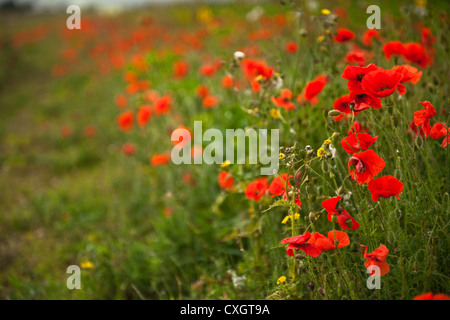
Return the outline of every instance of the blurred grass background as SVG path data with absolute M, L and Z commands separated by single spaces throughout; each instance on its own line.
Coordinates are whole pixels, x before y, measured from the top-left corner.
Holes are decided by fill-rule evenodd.
M 168 151 L 171 146 L 168 130 L 177 126 L 173 118 L 156 119 L 144 130 L 126 136 L 116 126 L 117 108 L 114 104 L 114 96 L 124 90 L 123 72 L 130 66 L 103 75 L 91 62 L 87 51 L 81 51 L 75 68 L 62 77 L 51 76 L 51 71 L 63 51 L 85 41 L 101 42 L 102 37 L 110 36 L 107 26 L 114 26 L 120 35 L 130 34 L 139 27 L 143 17 L 151 17 L 156 24 L 171 32 L 193 32 L 204 27 L 196 19 L 199 6 L 178 5 L 168 7 L 126 12 L 111 18 L 88 13 L 86 19 L 103 21 L 97 36 L 83 40 L 82 36 L 65 39 L 61 36 L 67 15 L 25 15 L 21 13 L 1 13 L 0 54 L 0 296 L 5 299 L 159 299 L 205 298 L 262 299 L 277 290 L 276 279 L 286 273 L 285 251 L 278 243 L 283 237 L 282 208 L 260 214 L 271 202 L 254 204 L 246 200 L 242 192 L 224 193 L 217 184 L 218 166 L 151 167 L 148 162 L 152 153 Z M 383 108 L 383 115 L 394 114 L 399 133 L 383 129 L 391 126 L 390 117 L 381 117 L 374 111 L 367 119 L 385 154 L 392 155 L 385 170 L 400 172 L 406 187 L 401 202 L 385 202 L 382 211 L 391 213 L 386 223 L 402 223 L 402 213 L 410 216 L 403 234 L 386 234 L 392 248 L 401 248 L 386 290 L 359 292 L 359 298 L 409 299 L 427 289 L 449 291 L 448 256 L 448 151 L 442 149 L 436 141 L 425 141 L 420 151 L 412 147 L 407 128 L 419 101 L 431 100 L 440 114 L 448 108 L 448 25 L 437 17 L 443 13 L 448 20 L 449 4 L 445 1 L 429 2 L 429 16 L 422 19 L 437 38 L 435 64 L 424 73 L 418 87 L 408 87 L 407 102 L 403 101 L 402 113 L 394 113 L 393 108 Z M 210 6 L 212 14 L 221 19 L 221 24 L 209 30 L 202 50 L 187 53 L 183 58 L 189 62 L 192 72 L 183 82 L 170 79 L 177 55 L 170 52 L 161 56 L 150 50 L 145 58 L 151 67 L 146 75 L 155 90 L 172 93 L 176 110 L 188 125 L 202 119 L 205 127 L 242 128 L 254 124 L 254 120 L 240 106 L 251 106 L 252 97 L 234 95 L 221 89 L 219 77 L 204 80 L 196 71 L 204 61 L 204 54 L 229 60 L 236 49 L 247 45 L 247 36 L 234 32 L 254 5 L 247 3 Z M 321 30 L 310 29 L 297 61 L 281 49 L 286 40 L 296 40 L 297 29 L 285 28 L 278 37 L 259 42 L 265 61 L 284 74 L 286 83 L 297 67 L 298 73 L 293 84 L 301 89 L 307 81 L 324 71 L 332 75 L 333 83 L 322 93 L 320 107 L 297 110 L 298 136 L 291 136 L 288 127 L 274 121 L 268 124 L 262 118 L 258 124 L 282 129 L 282 141 L 287 147 L 295 142 L 317 146 L 334 131 L 347 131 L 327 122 L 326 115 L 335 99 L 346 92 L 346 83 L 338 79 L 345 65 L 337 63 L 337 58 L 345 55 L 344 48 L 331 48 L 332 52 L 321 53 L 315 40 Z M 383 37 L 393 40 L 419 41 L 411 26 L 414 18 L 408 11 L 409 1 L 381 1 Z M 348 13 L 340 23 L 360 34 L 365 28 L 367 1 L 323 1 L 313 10 L 302 7 L 313 14 L 323 8 L 344 7 Z M 220 98 L 221 106 L 213 110 L 203 110 L 194 94 L 196 87 L 205 81 Z M 66 268 L 73 264 L 79 265 L 89 260 L 95 268 L 82 270 L 82 290 L 68 290 Z M 20 46 L 13 45 L 14 35 L 40 26 L 49 29 L 43 37 Z M 276 2 L 260 4 L 269 16 L 285 15 L 289 8 Z M 290 298 L 311 298 L 304 283 L 313 276 L 305 273 Z M 132 139 L 139 147 L 136 157 L 126 158 L 121 153 L 122 144 Z M 233 173 L 244 181 L 252 179 L 257 170 L 235 166 Z M 384 67 L 390 67 L 378 46 L 373 62 Z M 98 132 L 94 138 L 85 138 L 82 128 L 93 124 Z M 234 40 L 233 47 L 218 45 L 218 40 L 228 35 Z M 184 183 L 181 178 L 188 171 L 195 181 L 195 188 Z M 62 137 L 59 130 L 68 124 L 74 133 L 68 138 Z M 366 281 L 364 271 L 360 267 L 355 286 Z M 371 210 L 367 202 L 352 209 L 361 213 Z M 355 242 L 349 254 L 357 257 L 359 249 Z M 341 174 L 345 172 L 345 158 L 338 161 Z M 248 31 L 260 29 L 259 24 L 251 24 Z M 321 193 L 330 194 L 327 186 L 320 186 Z M 399 147 L 402 158 L 392 156 Z M 329 269 L 315 266 L 318 274 Z M 168 217 L 164 211 L 169 207 L 173 214 Z M 343 293 L 336 290 L 335 297 L 342 297 Z M 309 203 L 304 207 L 312 210 L 313 204 Z M 314 21 L 308 21 L 306 26 L 314 26 Z M 356 194 L 362 199 L 368 195 Z

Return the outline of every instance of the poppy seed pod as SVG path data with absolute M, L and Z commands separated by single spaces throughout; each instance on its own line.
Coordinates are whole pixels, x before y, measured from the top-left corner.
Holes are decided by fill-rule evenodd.
M 328 112 L 328 116 L 331 117 L 335 117 L 340 115 L 341 113 L 340 111 L 336 110 L 331 110 Z
M 317 213 L 315 212 L 310 212 L 309 215 L 309 221 L 310 219 L 311 223 L 315 223 L 316 222 L 318 217 L 317 218 Z

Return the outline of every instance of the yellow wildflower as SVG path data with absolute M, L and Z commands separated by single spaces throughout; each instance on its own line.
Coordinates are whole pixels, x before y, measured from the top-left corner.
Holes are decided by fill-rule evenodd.
M 272 110 L 271 108 L 270 114 L 272 118 L 276 119 L 280 118 L 280 116 L 281 114 L 279 109 L 273 108 Z
M 323 157 L 325 154 L 326 153 L 324 148 L 319 148 L 317 152 L 317 156 L 319 157 Z
M 287 278 L 284 276 L 280 276 L 282 277 L 279 277 L 277 281 L 277 285 L 285 283 Z
M 222 168 L 224 168 L 230 165 L 232 163 L 228 160 L 226 160 L 219 166 Z
M 93 263 L 88 260 L 85 260 L 81 262 L 81 268 L 84 269 L 94 269 L 94 267 Z

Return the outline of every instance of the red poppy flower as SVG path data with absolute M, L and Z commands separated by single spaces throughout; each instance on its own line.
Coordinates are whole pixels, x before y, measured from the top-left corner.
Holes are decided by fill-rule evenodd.
M 256 93 L 260 91 L 260 87 L 261 87 L 259 82 L 257 78 L 253 79 L 250 83 L 252 90 L 252 91 Z
M 395 71 L 396 72 L 401 73 L 403 76 L 397 88 L 399 94 L 401 95 L 406 93 L 406 89 L 403 83 L 410 82 L 414 84 L 418 82 L 421 78 L 422 72 L 420 72 L 415 68 L 411 66 L 407 65 L 399 65 L 401 66 L 396 66 L 391 69 Z
M 340 43 L 345 42 L 352 40 L 355 36 L 355 35 L 351 30 L 343 28 L 341 28 L 336 31 L 338 31 L 335 37 L 334 38 L 335 41 Z
M 276 98 L 272 96 L 271 99 L 274 104 L 279 107 L 289 110 L 295 109 L 295 105 L 290 101 L 292 98 L 292 92 L 288 89 L 282 89 L 280 97 L 279 97 Z
M 353 154 L 356 152 L 363 151 L 369 148 L 378 138 L 378 136 L 374 137 L 367 133 L 353 133 L 349 136 L 341 140 L 341 144 L 345 151 L 349 154 Z
M 325 251 L 336 249 L 335 241 L 338 241 L 338 249 L 349 245 L 350 241 L 348 235 L 344 231 L 332 231 L 328 232 L 328 238 L 318 232 L 312 233 L 308 243 L 316 245 L 320 250 Z
M 280 196 L 286 192 L 286 186 L 287 174 L 282 174 L 281 176 L 277 176 L 271 183 L 268 190 L 272 195 L 272 197 Z M 291 187 L 289 180 L 287 183 L 288 187 Z M 288 179 L 294 177 L 290 174 Z
M 362 41 L 364 45 L 369 47 L 370 46 L 372 45 L 372 39 L 374 38 L 379 39 L 381 38 L 379 32 L 375 29 L 369 29 L 365 31 L 362 37 Z
M 168 154 L 154 154 L 151 159 L 151 163 L 153 166 L 157 166 L 166 164 L 168 163 L 170 159 L 170 155 Z
M 422 33 L 421 42 L 426 48 L 431 49 L 432 49 L 432 45 L 435 41 L 436 43 L 436 38 L 432 36 L 432 33 L 430 29 L 428 28 L 422 28 Z
M 129 83 L 126 88 L 126 92 L 130 95 L 133 95 L 139 91 L 139 86 L 137 81 L 135 81 L 130 83 Z
M 222 79 L 222 81 L 221 83 L 222 87 L 227 89 L 228 88 L 232 88 L 233 86 L 234 81 L 232 76 L 228 74 L 229 75 L 225 75 Z
M 247 77 L 252 79 L 258 76 L 262 76 L 265 80 L 267 80 L 271 78 L 274 72 L 274 71 L 271 67 L 267 66 L 265 62 L 251 59 L 244 59 L 241 64 L 243 69 L 244 73 Z
M 60 132 L 63 137 L 67 138 L 71 136 L 72 134 L 72 128 L 70 126 L 66 125 L 65 125 L 61 127 Z
M 200 84 L 196 89 L 196 94 L 198 97 L 203 99 L 204 98 L 209 94 L 209 89 L 206 85 Z
M 373 64 L 369 64 L 369 65 L 365 67 L 351 66 L 347 65 L 342 74 L 341 77 L 348 80 L 347 84 L 347 88 L 352 92 L 356 94 L 362 94 L 366 92 L 362 88 L 361 84 L 364 77 L 369 73 L 380 68 Z
M 219 104 L 220 100 L 216 97 L 212 95 L 209 95 L 205 97 L 202 102 L 203 107 L 207 109 L 217 106 Z
M 351 178 L 357 180 L 358 184 L 362 184 L 367 183 L 375 176 L 382 171 L 385 166 L 385 161 L 380 157 L 372 150 L 368 150 L 358 153 L 354 153 L 348 162 L 349 174 Z
M 365 267 L 368 268 L 373 265 L 379 266 L 380 270 L 380 276 L 382 276 L 386 274 L 390 271 L 389 265 L 385 261 L 387 257 L 389 252 L 388 248 L 384 245 L 380 245 L 379 248 L 378 248 L 371 253 L 367 255 L 367 246 L 363 245 L 360 246 L 365 248 L 364 253 L 364 258 L 367 259 L 365 263 Z M 374 269 L 371 273 L 372 276 L 375 272 L 375 270 Z
M 201 66 L 200 71 L 201 74 L 205 76 L 211 76 L 215 74 L 216 70 L 216 68 L 212 65 L 209 64 Z
M 288 42 L 285 46 L 286 53 L 287 52 L 293 54 L 297 52 L 298 50 L 298 44 L 295 42 Z
M 178 126 L 174 131 L 180 129 L 186 130 L 187 131 L 183 131 L 179 130 L 177 133 L 179 132 L 183 134 L 181 135 L 179 135 L 179 139 L 174 141 L 173 142 L 174 145 L 179 147 L 181 148 L 188 143 L 190 143 L 192 135 L 192 133 L 190 129 L 186 127 L 181 125 L 182 126 Z
M 450 296 L 441 293 L 439 294 L 435 294 L 435 295 L 431 292 L 430 292 L 420 295 L 419 295 L 413 298 L 413 300 L 450 300 Z
M 94 126 L 90 125 L 89 125 L 84 128 L 84 133 L 86 137 L 90 138 L 95 136 L 96 134 L 96 129 Z
M 269 186 L 267 182 L 267 178 L 264 177 L 262 178 L 257 179 L 246 186 L 245 194 L 248 199 L 252 199 L 257 202 L 261 199 L 261 198 L 266 192 Z
M 340 225 L 343 230 L 348 229 L 355 230 L 359 227 L 359 223 L 353 218 L 349 214 L 346 210 L 341 207 L 336 207 L 338 203 L 341 198 L 340 196 L 331 198 L 322 202 L 322 206 L 324 207 L 328 214 L 327 215 L 328 220 L 332 223 L 332 216 L 335 215 L 337 216 L 337 220 L 340 224 Z M 351 223 L 351 226 L 348 225 Z
M 145 105 L 140 108 L 140 109 L 137 116 L 137 120 L 140 127 L 144 127 L 147 124 L 151 117 L 152 113 L 151 107 L 146 105 Z
M 415 137 L 418 137 L 416 136 L 420 135 L 420 137 L 425 138 L 425 133 L 423 131 L 422 127 L 418 127 L 415 125 L 414 120 L 412 120 L 409 126 L 409 129 L 413 132 Z
M 124 80 L 129 83 L 134 82 L 138 80 L 138 77 L 136 73 L 132 71 L 127 71 L 124 75 Z
M 354 92 L 350 92 L 350 97 L 351 99 L 354 103 L 354 110 L 357 111 L 362 111 L 369 108 L 370 107 L 374 109 L 379 109 L 382 107 L 381 100 L 380 98 L 371 96 L 367 94 L 357 94 Z
M 409 65 L 406 64 L 402 65 L 395 66 L 391 69 L 404 75 L 400 82 L 405 83 L 409 82 L 413 84 L 415 84 L 419 81 L 421 77 L 423 72 L 418 70 L 418 69 Z
M 391 60 L 390 59 L 392 55 L 403 56 L 405 51 L 404 45 L 399 41 L 392 41 L 385 43 L 383 46 L 383 51 L 387 60 Z
M 166 114 L 170 112 L 171 98 L 170 96 L 164 96 L 155 100 L 154 105 L 155 114 L 158 115 Z
M 138 88 L 140 91 L 144 91 L 150 88 L 151 84 L 152 83 L 148 80 L 141 80 L 143 81 L 138 81 L 137 84 Z
M 409 62 L 416 64 L 423 68 L 425 68 L 431 65 L 433 61 L 431 54 L 422 44 L 418 43 L 408 43 L 404 44 L 404 53 L 403 55 L 406 61 Z
M 281 244 L 289 244 L 286 250 L 288 256 L 294 256 L 293 249 L 298 249 L 303 251 L 308 255 L 313 256 L 311 257 L 316 257 L 320 255 L 322 251 L 315 245 L 307 242 L 311 236 L 310 232 L 306 232 L 302 235 L 300 235 L 286 238 L 281 241 Z
M 123 154 L 128 155 L 133 155 L 135 153 L 135 149 L 136 149 L 134 144 L 130 143 L 125 143 L 122 148 L 122 150 Z
M 356 47 L 355 48 L 348 52 L 346 55 L 345 59 L 347 63 L 352 64 L 356 64 L 360 66 L 361 67 L 365 65 L 370 58 L 370 57 L 369 53 Z
M 419 103 L 425 107 L 425 108 L 418 111 L 414 112 L 414 124 L 422 129 L 426 139 L 430 133 L 431 129 L 431 126 L 429 120 L 437 114 L 437 113 L 434 107 L 430 102 L 426 101 L 425 102 L 421 102 Z
M 387 70 L 380 68 L 376 70 L 368 73 L 364 77 L 361 83 L 362 88 L 366 94 L 371 96 L 380 98 L 389 96 L 396 90 L 400 82 L 404 75 L 393 70 Z
M 174 63 L 174 77 L 178 79 L 180 79 L 184 78 L 187 74 L 189 70 L 189 66 L 187 62 L 185 61 L 178 61 Z
M 363 126 L 360 122 L 356 121 L 354 121 L 350 129 L 348 130 L 347 135 L 350 135 L 355 132 L 368 132 L 369 130 L 368 128 L 364 127 Z
M 442 147 L 446 147 L 450 141 L 450 128 L 448 128 L 444 125 L 440 123 L 435 123 L 431 129 L 430 132 L 430 137 L 433 139 L 439 139 L 443 137 L 445 137 L 441 145 Z
M 322 91 L 325 86 L 327 82 L 327 78 L 323 75 L 319 75 L 313 80 L 307 83 L 302 93 L 297 96 L 297 101 L 301 103 L 306 102 L 304 101 L 309 101 L 312 106 L 318 102 L 317 95 Z
M 336 99 L 333 105 L 333 109 L 345 114 L 352 114 L 352 111 L 349 104 L 353 101 L 350 97 L 350 96 L 351 95 L 347 94 Z M 334 121 L 341 121 L 344 117 L 345 119 L 344 115 L 340 115 L 333 118 Z
M 118 107 L 122 108 L 126 107 L 127 103 L 127 100 L 125 96 L 126 95 L 120 94 L 115 97 L 115 102 Z
M 371 180 L 368 184 L 368 188 L 372 195 L 372 201 L 378 201 L 379 197 L 388 198 L 394 196 L 400 201 L 399 195 L 403 190 L 403 183 L 392 176 L 388 175 L 389 176 L 384 176 Z
M 225 189 L 226 190 L 230 190 L 233 188 L 234 184 L 234 180 L 230 173 L 226 172 L 227 171 L 223 171 L 219 173 L 218 178 L 218 182 L 221 188 Z
M 133 118 L 134 116 L 132 111 L 126 111 L 118 116 L 117 121 L 118 124 L 121 130 L 126 132 L 131 130 L 133 126 Z

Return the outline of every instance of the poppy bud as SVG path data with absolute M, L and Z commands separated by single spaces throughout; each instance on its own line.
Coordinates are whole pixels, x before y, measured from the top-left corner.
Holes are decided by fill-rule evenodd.
M 315 212 L 310 212 L 309 216 L 309 220 L 313 223 L 315 223 L 317 220 L 317 213 Z
M 301 171 L 298 171 L 295 176 L 295 180 L 298 186 L 299 184 L 300 186 L 301 182 L 302 175 Z
M 336 110 L 331 110 L 328 112 L 328 116 L 331 117 L 335 117 L 340 115 L 341 113 L 340 111 Z

